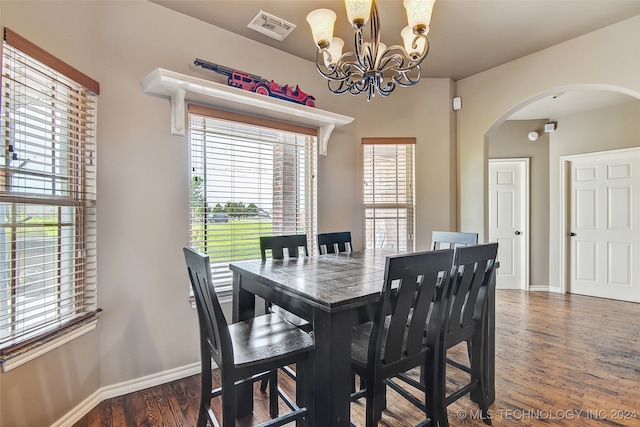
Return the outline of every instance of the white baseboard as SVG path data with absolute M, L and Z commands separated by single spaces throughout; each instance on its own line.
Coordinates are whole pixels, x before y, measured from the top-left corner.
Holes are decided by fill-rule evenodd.
M 530 291 L 540 291 L 549 292 L 550 290 L 549 286 L 541 285 L 530 285 L 529 290 Z
M 102 400 L 104 400 L 145 389 L 200 373 L 200 362 L 146 376 L 141 378 L 131 380 L 102 388 Z
M 63 417 L 50 427 L 70 427 L 78 421 L 104 400 L 116 397 L 177 380 L 200 373 L 200 362 L 176 368 L 121 383 L 100 388 Z
M 71 427 L 94 408 L 103 400 L 101 396 L 101 390 L 98 390 L 91 395 L 63 417 L 53 424 L 51 427 Z

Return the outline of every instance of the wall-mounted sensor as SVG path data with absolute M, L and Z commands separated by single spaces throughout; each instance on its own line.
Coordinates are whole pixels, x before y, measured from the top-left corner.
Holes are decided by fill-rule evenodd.
M 457 111 L 461 109 L 462 107 L 462 102 L 461 97 L 457 96 L 452 99 L 452 107 L 454 111 Z
M 537 140 L 539 136 L 538 132 L 534 131 L 532 131 L 528 133 L 528 139 L 531 141 L 535 141 Z
M 548 132 L 553 132 L 557 129 L 556 128 L 557 123 L 553 122 L 549 122 L 551 123 L 546 123 L 544 126 L 544 132 L 550 133 Z

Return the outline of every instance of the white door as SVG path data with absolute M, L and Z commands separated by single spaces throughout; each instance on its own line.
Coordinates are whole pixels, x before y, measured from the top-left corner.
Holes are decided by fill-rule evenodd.
M 498 259 L 500 266 L 497 270 L 496 281 L 496 289 L 528 289 L 528 254 L 529 240 L 528 236 L 529 166 L 529 159 L 489 159 L 489 241 L 498 242 Z
M 568 234 L 569 266 L 568 292 L 629 301 L 640 302 L 640 277 L 636 272 L 640 262 L 640 209 L 636 206 L 640 198 L 640 150 L 636 149 L 582 156 L 571 157 L 569 163 L 569 207 L 570 217 Z

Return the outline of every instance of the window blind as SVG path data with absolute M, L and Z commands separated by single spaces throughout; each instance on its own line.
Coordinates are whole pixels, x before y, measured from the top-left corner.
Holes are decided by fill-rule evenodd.
M 395 250 L 405 251 L 414 249 L 414 154 L 415 138 L 362 138 L 363 191 L 363 219 L 365 243 L 365 248 L 384 248 Z
M 190 217 L 190 245 L 210 256 L 213 281 L 218 288 L 230 287 L 232 275 L 228 267 L 229 262 L 260 258 L 259 236 L 307 234 L 309 251 L 315 248 L 316 224 L 316 174 L 317 130 L 252 117 L 208 108 L 197 105 L 189 105 L 191 178 Z
M 81 78 L 90 88 L 68 77 L 61 70 L 79 77 L 78 72 L 9 30 L 5 30 L 2 58 L 2 78 L 0 115 L 4 155 L 0 157 L 0 353 L 6 354 L 18 347 L 54 334 L 69 325 L 95 314 L 96 270 L 96 219 L 95 120 L 98 86 L 96 82 L 85 76 Z

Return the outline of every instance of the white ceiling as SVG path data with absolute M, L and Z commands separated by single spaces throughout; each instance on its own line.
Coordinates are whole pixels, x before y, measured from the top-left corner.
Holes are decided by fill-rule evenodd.
M 423 64 L 423 75 L 427 77 L 461 79 L 598 29 L 640 14 L 640 0 L 437 0 L 434 9 L 429 36 L 431 44 L 429 55 Z M 315 61 L 316 50 L 306 19 L 308 12 L 323 7 L 333 9 L 338 15 L 335 34 L 345 40 L 346 50 L 354 36 L 347 21 L 343 1 L 333 0 L 287 0 L 265 1 L 243 0 L 149 0 L 155 3 L 305 59 Z M 377 0 L 380 16 L 382 41 L 388 45 L 401 43 L 399 32 L 407 23 L 401 0 Z M 290 36 L 280 42 L 248 28 L 248 24 L 261 9 L 298 26 Z M 611 98 L 599 96 L 603 93 L 591 93 L 593 102 L 611 103 Z M 540 114 L 530 107 L 528 112 L 521 112 L 520 117 L 530 117 Z M 544 119 L 556 114 L 555 110 L 546 110 Z M 552 108 L 548 101 L 540 108 Z M 204 58 L 216 63 L 216 57 Z M 568 102 L 573 97 L 562 97 Z

